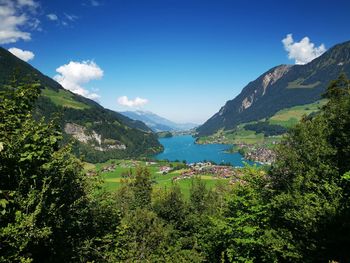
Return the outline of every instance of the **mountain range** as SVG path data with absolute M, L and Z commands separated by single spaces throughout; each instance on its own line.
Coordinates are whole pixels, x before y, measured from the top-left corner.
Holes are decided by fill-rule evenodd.
M 73 151 L 84 160 L 91 162 L 99 162 L 114 158 L 124 158 L 156 153 L 162 150 L 162 147 L 158 141 L 156 134 L 141 121 L 133 120 L 119 113 L 104 108 L 96 102 L 71 92 L 65 89 L 58 83 L 52 79 L 46 76 L 29 64 L 21 60 L 5 49 L 0 47 L 0 91 L 5 91 L 7 85 L 12 84 L 14 78 L 17 85 L 34 82 L 41 84 L 41 94 L 36 104 L 36 108 L 34 114 L 37 118 L 44 117 L 49 120 L 54 116 L 58 117 L 59 122 L 64 136 L 64 142 L 73 141 Z
M 176 123 L 160 116 L 151 112 L 147 111 L 126 111 L 124 112 L 119 112 L 122 114 L 130 118 L 130 119 L 142 121 L 144 123 L 149 127 L 155 132 L 172 131 L 185 131 L 190 130 L 198 126 L 198 124 L 190 123 Z
M 199 136 L 211 135 L 219 130 L 229 130 L 235 128 L 238 124 L 261 120 L 270 117 L 278 111 L 289 107 L 311 103 L 320 99 L 330 81 L 335 79 L 343 72 L 350 76 L 350 41 L 334 46 L 322 55 L 310 62 L 304 65 L 282 65 L 272 68 L 244 87 L 240 94 L 233 99 L 228 101 L 220 110 L 196 130 Z

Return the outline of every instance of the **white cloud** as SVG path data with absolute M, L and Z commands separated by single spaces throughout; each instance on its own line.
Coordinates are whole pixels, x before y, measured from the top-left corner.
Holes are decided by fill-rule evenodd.
M 117 99 L 118 104 L 123 105 L 121 106 L 133 107 L 137 107 L 142 106 L 148 103 L 149 101 L 146 99 L 142 99 L 144 98 L 137 97 L 133 100 L 129 100 L 127 96 L 122 96 Z
M 58 16 L 56 14 L 50 13 L 52 14 L 48 14 L 46 15 L 49 20 L 53 21 L 57 21 L 58 20 Z
M 304 37 L 300 42 L 294 42 L 292 35 L 293 34 L 288 34 L 282 41 L 283 44 L 285 49 L 288 53 L 288 57 L 289 59 L 293 59 L 295 60 L 295 64 L 305 64 L 309 62 L 323 54 L 326 50 L 326 49 L 323 43 L 319 47 L 315 47 L 314 43 L 310 42 L 310 40 L 308 37 Z
M 32 35 L 28 31 L 29 29 L 33 30 L 40 29 L 39 26 L 40 21 L 37 18 L 33 17 L 39 5 L 36 1 L 32 0 L 0 0 L 0 44 L 13 43 L 17 42 L 19 40 L 30 40 Z
M 34 53 L 30 51 L 26 51 L 18 48 L 13 48 L 15 47 L 8 49 L 8 51 L 12 53 L 12 54 L 26 62 L 33 59 L 35 55 L 34 54 Z
M 92 61 L 87 61 L 79 62 L 71 61 L 67 64 L 63 65 L 56 69 L 57 75 L 53 77 L 59 83 L 66 89 L 71 91 L 75 93 L 91 99 L 96 100 L 100 97 L 97 93 L 90 91 L 82 86 L 82 84 L 85 84 L 93 80 L 99 79 L 103 77 L 103 71 L 97 64 Z

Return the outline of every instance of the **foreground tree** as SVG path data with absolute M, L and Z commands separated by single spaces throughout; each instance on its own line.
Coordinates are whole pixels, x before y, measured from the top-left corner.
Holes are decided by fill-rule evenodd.
M 0 225 L 0 262 L 65 262 L 70 261 L 77 256 L 77 249 L 89 227 L 86 195 L 84 189 L 84 179 L 80 162 L 70 154 L 69 146 L 61 148 L 59 144 L 62 137 L 58 127 L 54 121 L 47 123 L 33 120 L 32 113 L 34 104 L 40 93 L 40 87 L 36 83 L 31 85 L 9 86 L 6 91 L 0 94 L 0 203 L 2 207 Z
M 349 211 L 349 182 L 344 174 L 350 170 L 349 160 L 350 154 L 350 83 L 344 74 L 337 79 L 330 84 L 325 95 L 328 102 L 317 116 L 310 118 L 306 118 L 293 130 L 280 148 L 278 154 L 278 159 L 271 172 L 273 196 L 272 201 L 272 212 L 271 224 L 274 229 L 280 229 L 280 232 L 289 233 L 296 252 L 300 255 L 303 262 L 324 262 L 325 259 L 346 262 L 350 261 L 350 255 L 348 248 L 350 244 Z

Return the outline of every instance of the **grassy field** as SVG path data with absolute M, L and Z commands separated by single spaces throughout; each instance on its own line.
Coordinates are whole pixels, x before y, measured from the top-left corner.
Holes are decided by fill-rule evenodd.
M 55 105 L 69 108 L 80 109 L 85 109 L 89 108 L 89 106 L 80 102 L 74 100 L 72 95 L 68 92 L 63 90 L 59 90 L 59 92 L 49 89 L 45 88 L 47 89 L 42 90 L 42 95 L 48 97 Z
M 122 176 L 130 171 L 134 174 L 137 167 L 140 166 L 146 166 L 150 172 L 154 184 L 153 186 L 154 190 L 168 188 L 170 188 L 174 182 L 179 185 L 184 196 L 188 199 L 192 181 L 194 179 L 183 179 L 173 182 L 172 178 L 181 174 L 184 170 L 182 167 L 183 163 L 172 162 L 158 161 L 154 164 L 147 164 L 143 161 L 125 160 L 111 160 L 105 163 L 100 163 L 95 165 L 89 164 L 84 164 L 84 168 L 86 171 L 93 170 L 98 172 L 103 180 L 105 189 L 109 191 L 115 191 L 123 185 L 127 180 Z M 227 184 L 229 179 L 218 179 L 210 174 L 206 174 L 199 177 L 205 182 L 208 189 L 212 188 L 219 184 Z M 160 166 L 171 166 L 177 169 L 166 174 L 159 173 Z M 111 165 L 115 162 L 116 168 L 112 170 L 114 171 L 102 172 L 103 168 Z
M 327 100 L 321 100 L 311 104 L 302 105 L 284 109 L 276 113 L 275 115 L 268 119 L 269 123 L 272 124 L 277 124 L 288 128 L 293 126 L 299 122 L 304 115 L 308 115 L 314 112 L 317 112 L 322 106 L 326 104 Z

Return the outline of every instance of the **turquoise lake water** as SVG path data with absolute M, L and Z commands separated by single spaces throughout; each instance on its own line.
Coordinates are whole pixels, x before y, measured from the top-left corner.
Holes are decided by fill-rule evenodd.
M 234 166 L 244 166 L 244 162 L 251 164 L 253 162 L 248 161 L 243 158 L 241 154 L 237 153 L 226 153 L 225 151 L 231 147 L 230 145 L 216 144 L 206 144 L 208 145 L 195 144 L 195 138 L 189 135 L 185 135 L 183 136 L 176 136 L 169 138 L 163 138 L 159 139 L 160 143 L 164 146 L 164 152 L 161 153 L 155 156 L 157 160 L 162 160 L 166 159 L 170 161 L 174 161 L 177 160 L 181 161 L 186 160 L 187 163 L 200 162 L 205 160 L 209 161 L 213 161 L 218 164 L 221 163 L 229 163 Z

